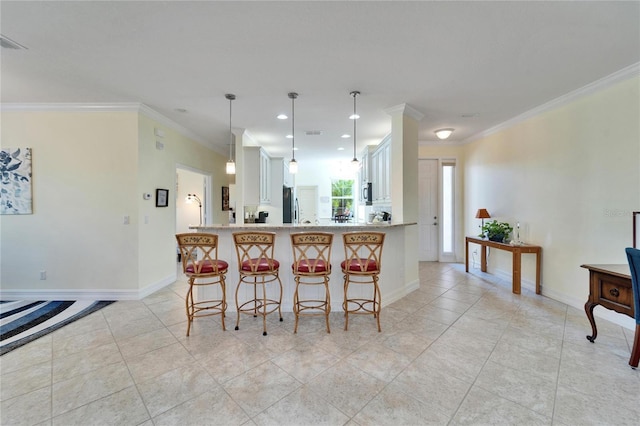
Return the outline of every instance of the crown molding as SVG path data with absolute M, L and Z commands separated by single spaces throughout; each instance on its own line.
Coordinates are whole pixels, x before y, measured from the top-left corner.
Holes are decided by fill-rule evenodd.
M 223 155 L 225 154 L 221 148 L 206 140 L 179 124 L 142 103 L 129 102 L 131 103 L 0 103 L 0 111 L 5 112 L 50 112 L 54 111 L 65 112 L 133 112 L 141 114 L 199 143 L 205 147 Z
M 425 115 L 416 109 L 410 106 L 409 104 L 404 103 L 399 105 L 394 106 L 384 109 L 385 112 L 390 115 L 394 115 L 400 113 L 408 116 L 418 121 L 422 120 Z
M 616 84 L 634 77 L 640 74 L 640 62 L 631 65 L 573 91 L 552 100 L 512 118 L 502 123 L 477 133 L 462 141 L 462 144 L 467 144 L 514 126 L 543 113 L 556 109 L 584 97 L 595 93 L 610 87 Z

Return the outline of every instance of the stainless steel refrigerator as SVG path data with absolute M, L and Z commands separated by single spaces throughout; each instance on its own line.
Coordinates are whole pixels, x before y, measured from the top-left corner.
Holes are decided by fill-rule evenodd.
M 284 186 L 283 189 L 283 223 L 297 223 L 298 215 L 297 198 L 296 200 L 293 188 Z

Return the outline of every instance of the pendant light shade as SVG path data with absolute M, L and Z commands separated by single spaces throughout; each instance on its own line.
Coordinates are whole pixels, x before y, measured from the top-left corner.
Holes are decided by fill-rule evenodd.
M 358 91 L 353 91 L 350 93 L 353 98 L 353 115 L 350 117 L 353 121 L 353 158 L 351 162 L 351 165 L 354 170 L 358 170 L 360 165 L 360 164 L 357 158 L 356 151 L 357 147 L 356 128 L 356 121 L 359 117 L 356 110 L 356 99 L 360 92 Z
M 298 96 L 298 94 L 294 92 L 290 92 L 287 96 L 291 99 L 292 105 L 292 112 L 291 116 L 292 122 L 292 131 L 291 135 L 292 143 L 292 158 L 289 164 L 289 172 L 292 174 L 296 174 L 298 171 L 298 164 L 295 159 L 295 104 L 294 106 L 295 100 Z
M 232 122 L 232 101 L 236 99 L 236 96 L 233 94 L 226 94 L 225 98 L 229 100 L 229 159 L 226 164 L 226 173 L 232 175 L 236 173 L 236 166 L 233 157 L 233 145 Z

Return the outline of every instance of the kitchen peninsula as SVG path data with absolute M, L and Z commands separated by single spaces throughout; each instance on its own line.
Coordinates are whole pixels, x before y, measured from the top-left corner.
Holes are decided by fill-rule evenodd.
M 238 280 L 237 259 L 232 234 L 236 232 L 254 230 L 276 232 L 275 257 L 280 263 L 280 276 L 283 286 L 282 311 L 292 312 L 295 284 L 291 270 L 293 259 L 290 236 L 291 233 L 318 231 L 334 233 L 334 237 L 331 258 L 332 270 L 330 278 L 331 308 L 334 312 L 342 311 L 343 293 L 343 277 L 340 266 L 344 256 L 342 234 L 346 232 L 359 231 L 371 231 L 382 232 L 386 234 L 382 257 L 382 267 L 379 284 L 382 296 L 383 307 L 398 300 L 419 287 L 417 253 L 412 252 L 406 253 L 405 247 L 417 241 L 417 223 L 372 224 L 338 223 L 325 225 L 303 224 L 241 224 L 190 226 L 193 231 L 219 234 L 219 258 L 227 261 L 230 265 L 227 275 L 227 299 L 230 303 L 229 309 L 234 311 L 233 299 Z M 308 289 L 309 293 L 300 296 L 318 297 L 314 294 L 319 289 Z M 363 292 L 370 290 L 369 286 L 364 286 Z M 249 298 L 249 294 L 241 295 L 241 298 Z

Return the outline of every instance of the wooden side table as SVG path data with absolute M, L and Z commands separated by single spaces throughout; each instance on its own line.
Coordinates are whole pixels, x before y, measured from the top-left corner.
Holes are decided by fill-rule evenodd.
M 512 272 L 512 292 L 516 294 L 521 294 L 521 254 L 536 254 L 536 294 L 541 294 L 541 287 L 540 283 L 541 277 L 541 264 L 542 248 L 539 246 L 522 243 L 518 245 L 514 245 L 496 242 L 474 237 L 466 237 L 465 242 L 465 264 L 466 272 L 469 272 L 469 243 L 477 244 L 481 246 L 481 271 L 487 272 L 486 248 L 489 247 L 511 252 L 513 261 Z

